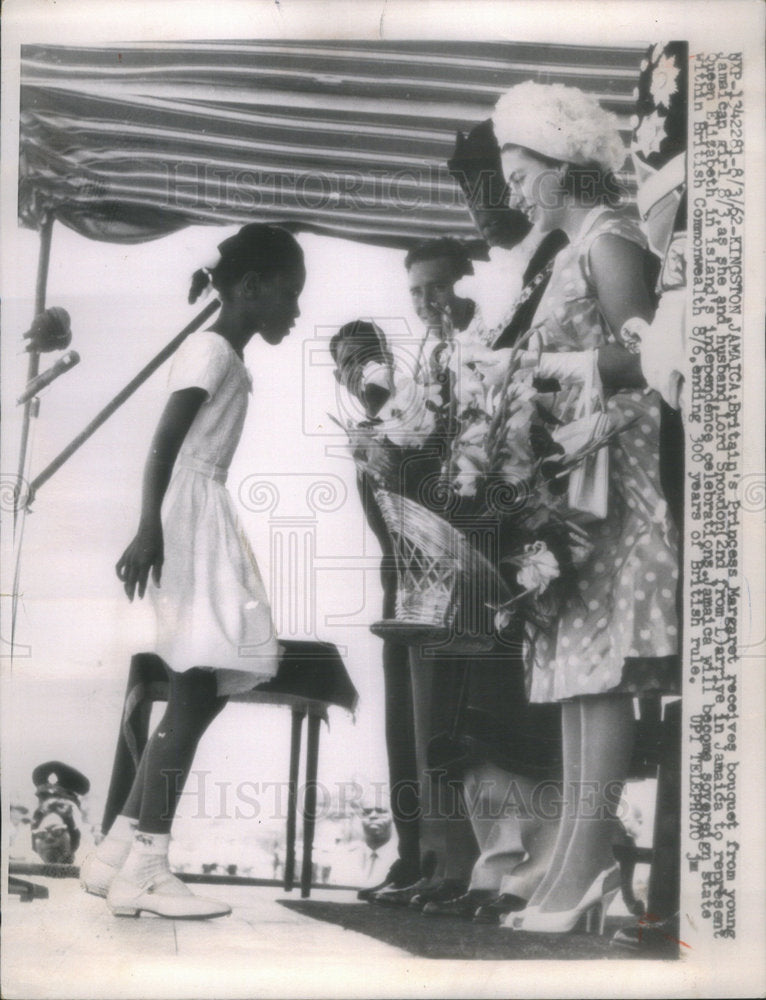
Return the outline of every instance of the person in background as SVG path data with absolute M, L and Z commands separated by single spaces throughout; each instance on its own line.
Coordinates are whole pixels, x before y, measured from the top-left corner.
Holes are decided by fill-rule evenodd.
M 474 766 L 488 763 L 487 745 L 496 738 L 501 713 L 514 730 L 515 752 L 500 754 L 509 779 L 528 799 L 533 787 L 515 768 L 519 743 L 526 743 L 524 751 L 534 773 L 546 775 L 547 755 L 522 717 L 526 712 L 522 671 L 509 672 L 504 656 L 469 666 L 464 735 L 472 745 L 467 754 L 450 739 L 459 702 L 459 694 L 466 665 L 462 658 L 423 656 L 417 646 L 410 649 L 416 751 L 422 811 L 420 830 L 422 858 L 433 859 L 434 867 L 411 886 L 377 892 L 374 901 L 390 905 L 408 905 L 430 915 L 442 914 L 469 917 L 482 905 L 495 904 L 499 895 L 505 912 L 524 904 L 544 873 L 554 828 L 552 823 L 520 823 L 512 811 L 496 829 L 482 820 L 471 823 L 466 807 L 465 790 L 488 785 L 475 780 Z M 456 294 L 455 283 L 473 273 L 473 266 L 460 242 L 444 238 L 423 241 L 410 251 L 405 261 L 412 304 L 425 329 L 420 345 L 421 368 L 433 386 L 439 386 L 441 403 L 447 405 L 460 392 L 461 356 L 468 356 L 473 344 L 492 347 L 498 332 L 489 329 L 477 304 L 472 299 Z M 495 204 L 498 182 L 487 173 L 491 193 L 473 199 L 485 232 L 511 246 L 523 238 L 530 228 L 518 212 L 505 217 Z M 411 497 L 429 507 L 428 491 L 421 488 Z M 454 754 L 466 760 L 463 768 L 453 768 Z M 550 720 L 543 733 L 557 731 L 556 719 Z M 518 878 L 504 883 L 504 876 L 518 869 Z M 560 742 L 554 734 L 553 754 Z M 489 801 L 477 807 L 485 813 Z M 498 353 L 498 366 L 506 360 Z
M 32 780 L 35 786 L 38 805 L 32 816 L 31 827 L 32 847 L 45 863 L 72 864 L 81 845 L 82 831 L 81 797 L 90 791 L 90 782 L 79 770 L 59 761 L 48 761 L 37 766 L 32 773 Z
M 437 343 L 451 341 L 456 334 L 467 334 L 469 338 L 474 330 L 479 331 L 483 329 L 483 323 L 474 301 L 470 298 L 459 296 L 455 290 L 455 284 L 464 277 L 473 274 L 473 265 L 460 241 L 447 237 L 425 240 L 416 245 L 405 257 L 405 268 L 407 272 L 409 292 L 414 309 L 427 334 L 432 335 Z
M 387 866 L 387 860 L 394 846 L 392 842 L 392 815 L 388 804 L 379 797 L 368 794 L 360 804 L 359 809 L 364 846 L 358 853 L 357 859 L 363 884 L 374 885 L 380 881 L 380 874 Z
M 31 835 L 31 825 L 30 810 L 22 804 L 12 801 L 9 808 L 10 831 L 9 836 L 9 860 L 28 861 L 32 859 L 33 849 Z
M 388 799 L 379 786 L 368 787 L 359 801 L 354 804 L 354 811 L 361 828 L 361 838 L 353 836 L 342 845 L 345 850 L 337 852 L 332 872 L 332 881 L 336 884 L 360 886 L 362 890 L 379 885 L 397 858 L 397 846 L 393 837 L 393 819 Z
M 272 878 L 276 881 L 282 880 L 284 875 L 284 846 L 278 838 L 274 838 L 271 847 L 271 868 Z

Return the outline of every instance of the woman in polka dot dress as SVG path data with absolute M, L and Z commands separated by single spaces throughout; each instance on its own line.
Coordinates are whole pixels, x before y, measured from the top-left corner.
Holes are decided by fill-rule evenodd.
M 586 526 L 593 551 L 579 573 L 577 590 L 565 602 L 552 630 L 530 632 L 527 648 L 532 702 L 562 701 L 565 795 L 557 842 L 550 868 L 523 915 L 509 917 L 511 927 L 554 932 L 571 930 L 586 910 L 603 914 L 620 881 L 612 853 L 618 805 L 632 750 L 634 722 L 632 696 L 647 690 L 673 691 L 679 661 L 676 613 L 677 533 L 661 491 L 659 460 L 660 398 L 645 386 L 638 358 L 623 343 L 623 324 L 637 316 L 651 321 L 654 304 L 646 276 L 649 255 L 639 226 L 613 206 L 618 194 L 613 172 L 621 167 L 625 152 L 612 118 L 595 101 L 573 88 L 528 84 L 513 88 L 499 101 L 494 120 L 513 201 L 546 231 L 562 228 L 571 242 L 557 256 L 551 280 L 534 319 L 528 359 L 541 376 L 557 375 L 563 389 L 547 397 L 556 416 L 571 421 L 577 392 L 591 392 L 589 373 L 596 375 L 594 396 L 603 398 L 612 426 L 631 424 L 610 443 L 607 517 Z
M 655 391 L 637 387 L 607 385 L 609 372 L 600 366 L 604 387 L 605 407 L 612 427 L 626 426 L 609 447 L 608 513 L 605 519 L 586 526 L 594 549 L 579 575 L 578 592 L 565 603 L 553 633 L 533 635 L 529 650 L 532 667 L 530 700 L 544 702 L 614 691 L 637 694 L 647 689 L 667 690 L 672 681 L 677 642 L 675 586 L 677 578 L 677 534 L 661 491 L 659 463 L 660 398 Z M 557 358 L 546 364 L 545 353 L 596 351 L 615 343 L 601 312 L 591 260 L 614 241 L 627 242 L 639 250 L 646 246 L 638 226 L 615 211 L 597 209 L 586 221 L 586 231 L 559 254 L 548 290 L 535 319 L 535 335 L 541 351 L 539 371 L 555 370 Z M 567 417 L 572 398 L 562 413 L 562 392 L 547 397 L 556 416 Z M 561 378 L 562 385 L 578 389 L 582 380 Z

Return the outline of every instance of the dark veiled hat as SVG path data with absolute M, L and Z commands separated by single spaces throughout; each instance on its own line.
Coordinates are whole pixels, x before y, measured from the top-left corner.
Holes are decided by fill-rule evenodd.
M 480 192 L 485 198 L 488 192 L 491 196 L 493 208 L 508 204 L 508 191 L 502 172 L 500 149 L 495 136 L 491 118 L 476 125 L 466 136 L 461 130 L 457 130 L 455 148 L 452 156 L 446 163 L 452 177 L 458 182 L 469 201 L 474 200 Z

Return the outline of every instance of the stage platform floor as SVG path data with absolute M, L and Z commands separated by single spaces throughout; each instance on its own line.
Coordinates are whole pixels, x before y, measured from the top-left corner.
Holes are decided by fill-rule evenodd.
M 83 893 L 74 879 L 30 877 L 31 881 L 49 888 L 49 899 L 23 902 L 16 896 L 8 897 L 3 913 L 2 994 L 5 1000 L 43 998 L 118 1000 L 123 998 L 334 997 L 388 997 L 509 996 L 513 983 L 519 989 L 521 966 L 541 972 L 541 962 L 522 962 L 526 958 L 612 959 L 599 963 L 605 973 L 618 971 L 604 939 L 580 942 L 577 954 L 567 954 L 568 945 L 549 939 L 548 954 L 526 952 L 508 931 L 508 961 L 469 961 L 421 958 L 367 934 L 307 915 L 282 902 L 298 903 L 300 892 L 286 893 L 272 886 L 198 885 L 194 891 L 227 901 L 234 908 L 230 917 L 206 921 L 165 920 L 157 917 L 116 918 L 107 911 L 103 900 Z M 310 901 L 348 904 L 352 918 L 358 904 L 353 891 L 314 889 Z M 380 913 L 380 922 L 395 919 L 390 909 Z M 401 919 L 427 919 L 404 912 Z

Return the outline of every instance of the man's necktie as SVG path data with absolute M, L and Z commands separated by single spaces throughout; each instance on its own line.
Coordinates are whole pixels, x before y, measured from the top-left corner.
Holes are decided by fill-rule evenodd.
M 449 366 L 452 347 L 451 341 L 441 340 L 434 346 L 430 356 L 429 363 L 431 382 L 438 385 L 442 404 L 447 406 L 451 397 L 451 374 Z
M 378 858 L 378 853 L 374 850 L 372 850 L 369 857 L 369 861 L 367 873 L 367 877 L 370 878 L 372 875 L 375 868 L 375 865 Z

